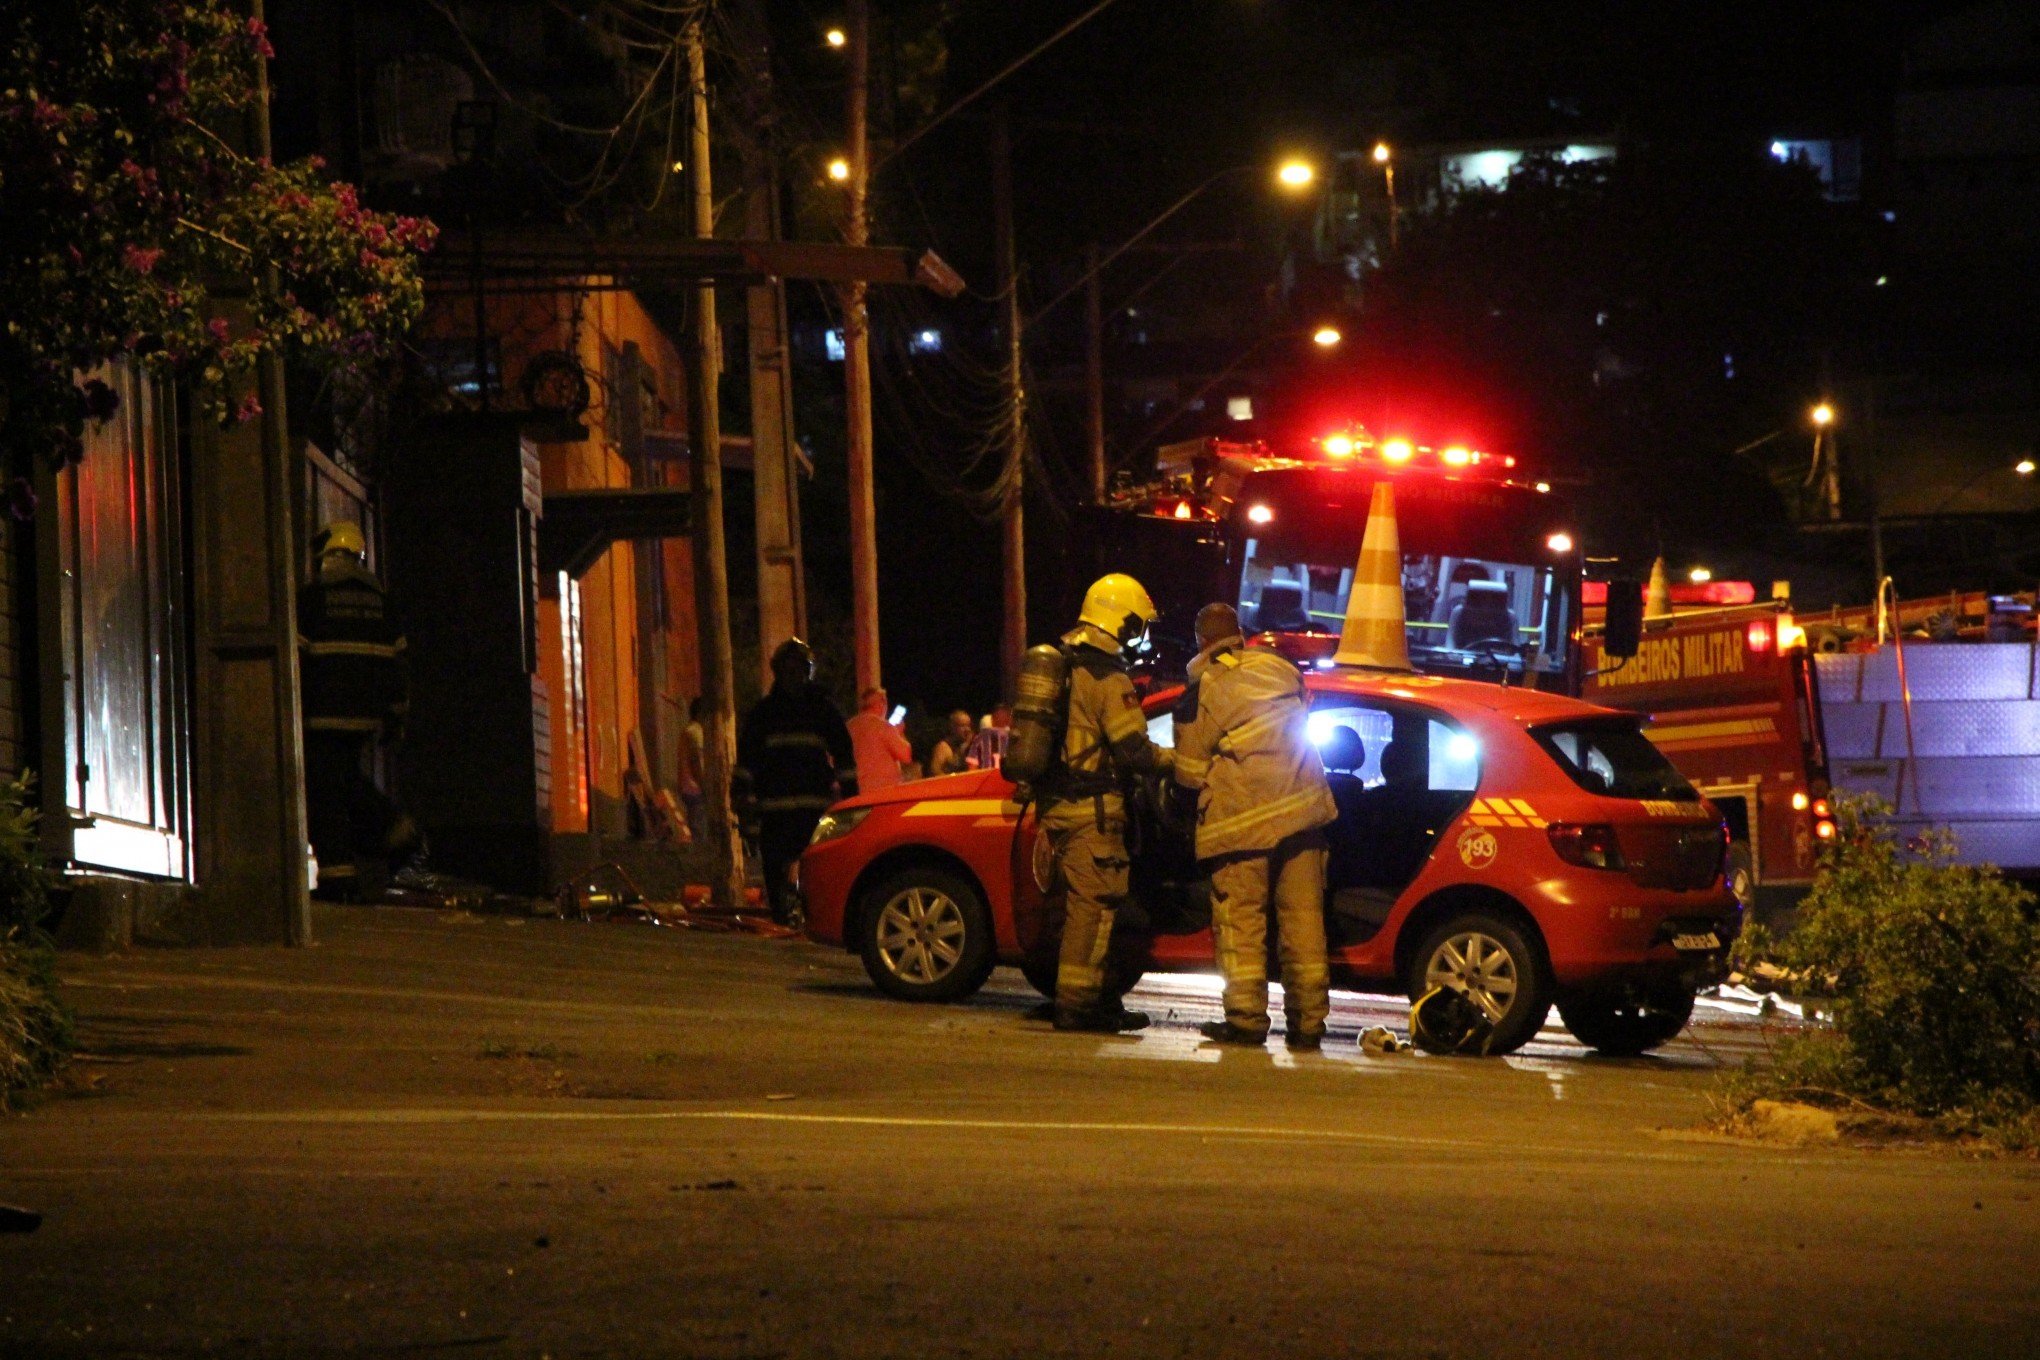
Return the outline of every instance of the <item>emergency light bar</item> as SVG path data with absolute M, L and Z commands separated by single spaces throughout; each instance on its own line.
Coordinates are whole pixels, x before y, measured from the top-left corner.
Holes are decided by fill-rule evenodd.
M 1462 444 L 1451 444 L 1440 448 L 1419 444 L 1407 437 L 1394 436 L 1378 441 L 1365 429 L 1350 429 L 1326 434 L 1316 443 L 1326 457 L 1340 464 L 1354 459 L 1378 461 L 1391 466 L 1425 465 L 1456 469 L 1487 465 L 1508 469 L 1515 468 L 1517 460 L 1513 455 L 1501 455 L 1470 448 Z

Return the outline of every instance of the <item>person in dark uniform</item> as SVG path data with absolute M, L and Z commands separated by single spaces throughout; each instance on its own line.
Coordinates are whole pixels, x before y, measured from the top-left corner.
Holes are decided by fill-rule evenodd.
M 796 904 L 790 874 L 821 816 L 832 803 L 857 792 L 854 748 L 844 717 L 814 680 L 813 651 L 797 637 L 782 644 L 772 655 L 773 687 L 746 715 L 740 727 L 737 758 L 739 783 L 748 781 L 750 800 L 756 811 L 767 893 L 774 921 L 789 924 Z
M 297 595 L 308 832 L 319 867 L 319 895 L 355 901 L 378 889 L 388 873 L 420 848 L 418 829 L 375 784 L 370 770 L 378 744 L 397 735 L 407 706 L 407 679 L 403 657 L 406 641 L 391 616 L 385 590 L 365 565 L 365 542 L 358 524 L 337 520 L 314 537 L 315 576 Z

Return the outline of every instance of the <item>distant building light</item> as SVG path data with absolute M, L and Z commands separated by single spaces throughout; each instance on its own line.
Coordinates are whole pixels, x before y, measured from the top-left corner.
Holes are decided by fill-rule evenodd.
M 1875 286 L 1880 287 L 1884 287 L 1888 285 L 1889 280 L 1887 275 L 1879 275 L 1875 280 Z
M 943 350 L 943 337 L 939 329 L 925 328 L 914 333 L 909 342 L 909 351 L 917 353 L 937 353 Z
M 834 362 L 844 362 L 847 356 L 843 332 L 835 327 L 825 331 L 825 352 L 827 360 Z
M 1235 421 L 1251 421 L 1254 417 L 1253 402 L 1251 396 L 1242 395 L 1228 397 L 1226 407 L 1228 417 Z

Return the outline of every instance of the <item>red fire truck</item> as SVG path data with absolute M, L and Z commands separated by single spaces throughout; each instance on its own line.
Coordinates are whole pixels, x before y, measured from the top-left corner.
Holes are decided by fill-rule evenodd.
M 1160 674 L 1172 675 L 1195 650 L 1190 628 L 1197 608 L 1215 599 L 1236 603 L 1248 632 L 1284 635 L 1284 645 L 1299 662 L 1330 658 L 1344 614 L 1375 483 L 1386 477 L 1395 482 L 1410 660 L 1424 673 L 1512 684 L 1566 694 L 1578 693 L 1581 559 L 1571 504 L 1549 484 L 1520 474 L 1514 456 L 1349 427 L 1297 449 L 1203 439 L 1163 448 L 1154 481 L 1121 489 L 1089 515 L 1085 537 L 1095 554 L 1091 572 L 1129 571 L 1147 584 L 1163 614 L 1154 631 Z
M 1604 658 L 1599 626 L 1592 622 L 1610 587 L 1591 582 L 1584 600 L 1589 617 L 1581 697 L 1600 705 L 1648 714 L 1654 719 L 1644 732 L 1682 774 L 1719 808 L 1731 831 L 1729 883 L 1746 907 L 1787 905 L 1811 883 L 1819 844 L 1835 834 L 1827 802 L 1830 784 L 1815 668 L 1811 665 L 1805 638 L 1786 601 L 1754 602 L 1748 584 L 1735 582 L 1709 592 L 1679 590 L 1672 602 L 1677 613 L 1646 619 L 1637 655 L 1625 660 Z M 1680 611 L 1678 593 L 1698 597 L 1693 605 Z

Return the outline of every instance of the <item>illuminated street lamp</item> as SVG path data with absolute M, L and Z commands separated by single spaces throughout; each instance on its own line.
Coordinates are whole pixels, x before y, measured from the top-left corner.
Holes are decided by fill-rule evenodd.
M 1371 152 L 1374 162 L 1383 168 L 1389 211 L 1389 231 L 1391 252 L 1397 248 L 1399 229 L 1399 215 L 1396 197 L 1392 150 L 1385 141 L 1378 141 Z
M 1837 417 L 1836 409 L 1824 399 L 1810 409 L 1809 418 L 1814 427 L 1814 445 L 1812 462 L 1803 486 L 1814 491 L 1824 503 L 1830 520 L 1839 520 L 1841 516 L 1841 484 L 1838 454 L 1833 433 L 1833 427 Z
M 1277 179 L 1284 187 L 1299 189 L 1307 187 L 1315 180 L 1315 169 L 1309 162 L 1293 158 L 1282 163 L 1277 172 Z
M 828 46 L 835 49 L 841 49 L 847 45 L 847 33 L 841 28 L 832 27 L 825 33 L 825 40 Z
M 2032 457 L 2022 459 L 2014 465 L 2014 472 L 2023 477 L 2029 477 L 2035 475 L 2037 465 Z
M 842 157 L 836 157 L 829 161 L 826 168 L 829 179 L 840 183 L 849 181 L 851 173 L 851 166 L 849 161 Z
M 1330 348 L 1339 344 L 1343 338 L 1341 332 L 1336 328 L 1330 325 L 1324 325 L 1315 330 L 1312 337 L 1313 343 L 1322 348 Z

